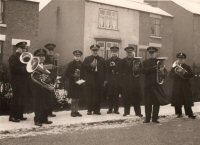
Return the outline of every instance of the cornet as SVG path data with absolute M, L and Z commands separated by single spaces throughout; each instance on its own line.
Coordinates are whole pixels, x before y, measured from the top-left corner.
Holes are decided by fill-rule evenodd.
M 33 55 L 32 54 L 28 52 L 25 52 L 20 55 L 20 61 L 25 64 L 26 64 L 26 69 L 28 73 L 31 73 L 31 77 L 32 81 L 34 81 L 36 83 L 49 90 L 52 91 L 55 89 L 56 85 L 51 83 L 50 72 L 51 71 L 49 71 L 45 68 L 44 67 L 44 66 L 40 64 L 40 61 L 38 57 L 33 57 Z
M 178 60 L 177 60 L 173 63 L 172 68 L 174 68 L 175 73 L 181 77 L 181 78 L 185 79 L 184 74 L 188 72 L 188 71 L 181 66 L 182 65 L 178 63 Z
M 132 71 L 133 69 L 133 76 L 136 78 L 140 76 L 141 62 L 142 57 L 134 57 Z
M 159 57 L 157 58 L 156 73 L 157 73 L 156 80 L 159 85 L 160 85 L 164 84 L 165 78 L 165 71 L 164 73 L 165 69 L 164 61 L 169 58 L 165 57 Z

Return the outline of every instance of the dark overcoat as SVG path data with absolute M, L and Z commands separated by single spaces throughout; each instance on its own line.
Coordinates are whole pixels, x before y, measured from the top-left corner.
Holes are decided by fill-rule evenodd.
M 94 95 L 93 98 L 94 99 L 93 102 L 99 102 L 101 101 L 101 97 L 103 96 L 105 92 L 104 88 L 105 74 L 105 67 L 106 69 L 105 61 L 102 57 L 98 56 L 87 56 L 83 62 L 84 76 L 85 81 L 86 79 L 86 93 L 89 98 L 93 96 L 91 96 L 92 94 Z M 91 63 L 95 60 L 93 59 L 97 59 L 97 72 L 95 72 L 93 66 L 92 68 Z
M 68 65 L 68 66 L 65 71 L 65 76 L 63 77 L 67 79 L 65 80 L 68 80 L 67 90 L 68 92 L 69 98 L 78 98 L 76 99 L 80 98 L 83 92 L 82 91 L 82 85 L 75 84 L 77 83 L 75 82 L 82 78 L 83 71 L 82 66 L 82 62 L 80 61 L 75 61 L 75 60 L 71 62 Z M 79 71 L 80 75 L 79 77 L 75 75 L 76 71 Z
M 26 70 L 26 64 L 21 63 L 19 57 L 20 57 L 20 53 L 17 53 L 13 55 L 9 58 L 9 64 L 11 85 L 13 90 L 13 99 L 17 105 L 25 105 L 27 102 L 29 98 L 30 100 L 31 94 L 31 85 L 30 87 L 31 80 L 30 75 Z
M 123 101 L 126 102 L 126 101 L 130 102 L 134 104 L 140 104 L 141 102 L 142 93 L 141 90 L 140 77 L 134 77 L 134 73 L 133 64 L 134 58 L 124 58 L 121 63 L 121 72 L 122 78 L 121 82 Z
M 107 86 L 106 93 L 108 97 L 113 95 L 116 96 L 120 94 L 121 92 L 121 59 L 119 58 L 114 58 L 112 57 L 106 61 L 106 76 Z M 113 63 L 115 64 L 113 67 Z
M 163 87 L 164 86 L 157 83 L 157 72 L 156 67 L 157 63 L 157 59 L 152 58 L 145 60 L 143 63 L 143 72 L 145 76 L 144 87 L 144 96 L 145 104 L 150 104 L 165 105 L 169 104 L 169 102 L 164 91 Z
M 179 75 L 175 73 L 174 68 L 172 68 L 170 72 L 170 76 L 173 80 L 172 93 L 172 106 L 176 106 L 185 105 L 191 107 L 189 106 L 193 106 L 193 99 L 191 87 L 190 80 L 188 80 L 194 76 L 192 71 L 191 67 L 185 64 L 183 64 L 182 67 L 187 71 L 184 76 L 184 78 L 180 77 Z

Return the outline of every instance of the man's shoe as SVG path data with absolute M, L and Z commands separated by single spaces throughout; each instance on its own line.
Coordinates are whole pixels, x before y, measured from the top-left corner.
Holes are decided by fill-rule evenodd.
M 51 114 L 47 116 L 51 117 L 56 117 L 56 115 L 54 114 Z
M 43 124 L 39 122 L 35 122 L 35 125 L 41 127 L 42 125 Z
M 22 121 L 24 121 L 28 119 L 25 117 L 21 117 L 23 118 L 18 118 Z
M 178 114 L 177 117 L 178 118 L 182 118 L 184 116 L 182 114 Z
M 157 120 L 153 120 L 152 122 L 157 124 L 161 123 Z
M 77 114 L 74 112 L 72 112 L 71 115 L 73 117 L 77 117 Z
M 46 121 L 42 123 L 46 124 L 52 124 L 54 122 L 50 121 Z
M 94 112 L 95 115 L 101 115 L 101 113 L 99 112 Z
M 11 118 L 10 116 L 9 121 L 13 122 L 17 122 L 15 123 L 20 122 L 20 120 L 16 118 L 12 117 Z
M 144 120 L 143 123 L 150 123 L 150 121 L 146 120 Z
M 81 117 L 83 117 L 81 116 L 83 115 L 78 112 L 76 112 L 76 116 Z
M 112 110 L 108 110 L 107 113 L 107 114 L 111 114 L 112 112 Z
M 87 115 L 92 115 L 92 112 L 88 111 L 90 112 L 87 112 Z
M 192 119 L 196 119 L 196 116 L 194 115 L 190 115 L 192 116 L 187 116 Z
M 141 114 L 137 115 L 135 115 L 141 118 L 144 116 Z
M 124 117 L 130 114 L 124 113 L 123 115 Z
M 121 114 L 117 111 L 114 111 L 115 114 Z

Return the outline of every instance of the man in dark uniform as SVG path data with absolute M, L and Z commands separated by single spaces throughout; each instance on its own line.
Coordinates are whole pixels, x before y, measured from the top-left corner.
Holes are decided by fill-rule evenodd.
M 119 97 L 121 92 L 120 83 L 120 79 L 121 73 L 120 75 L 121 60 L 118 56 L 119 51 L 119 47 L 112 47 L 110 48 L 111 54 L 111 58 L 106 61 L 106 75 L 107 89 L 107 93 L 109 109 L 107 113 L 110 114 L 113 112 L 113 108 L 115 114 L 119 114 L 119 110 L 118 112 L 119 106 Z
M 82 84 L 78 84 L 78 80 L 79 81 L 82 79 L 83 73 L 81 58 L 82 54 L 82 51 L 78 50 L 75 50 L 74 52 L 73 50 L 74 60 L 69 63 L 64 75 L 64 78 L 67 78 L 68 82 L 67 85 L 68 83 L 67 89 L 69 98 L 71 98 L 72 99 L 71 104 L 71 116 L 74 117 L 81 117 L 82 115 L 78 112 L 79 108 L 79 100 L 83 92 L 82 89 Z
M 144 93 L 145 105 L 145 112 L 146 118 L 144 122 L 145 123 L 149 123 L 152 117 L 152 121 L 152 122 L 157 123 L 159 123 L 158 118 L 159 111 L 160 107 L 160 105 L 164 105 L 168 104 L 168 100 L 166 98 L 163 88 L 163 86 L 157 82 L 157 61 L 158 61 L 157 57 L 158 53 L 158 49 L 154 47 L 148 47 L 147 50 L 149 52 L 150 58 L 144 61 L 143 64 L 143 72 L 145 75 L 145 86 L 144 90 L 145 94 Z M 163 67 L 163 75 L 166 75 L 166 71 Z M 152 107 L 153 109 L 153 114 L 152 111 Z M 151 115 L 152 113 L 152 116 Z
M 15 122 L 19 122 L 23 120 L 27 120 L 28 119 L 23 117 L 24 109 L 24 108 L 27 102 L 27 99 L 31 97 L 30 80 L 30 75 L 26 70 L 26 64 L 23 64 L 20 60 L 20 55 L 24 52 L 26 52 L 28 48 L 27 46 L 27 42 L 20 42 L 15 45 L 16 50 L 16 53 L 10 56 L 9 61 L 9 65 L 11 81 L 11 85 L 13 90 L 13 95 L 10 114 L 9 121 Z
M 84 72 L 85 77 L 87 90 L 88 100 L 88 115 L 91 115 L 92 113 L 92 112 L 97 115 L 101 115 L 100 110 L 101 98 L 104 85 L 105 75 L 105 62 L 103 58 L 98 55 L 98 50 L 99 52 L 100 46 L 98 45 L 92 45 L 90 48 L 92 52 L 92 55 L 85 58 L 83 65 L 85 73 Z
M 172 106 L 176 107 L 175 108 L 175 111 L 177 115 L 178 118 L 182 117 L 182 107 L 184 104 L 185 114 L 190 118 L 195 119 L 196 117 L 194 115 L 191 107 L 194 105 L 193 102 L 192 92 L 190 83 L 189 79 L 193 77 L 194 76 L 192 71 L 191 67 L 186 64 L 185 65 L 186 54 L 182 53 L 178 53 L 177 55 L 177 59 L 178 59 L 174 64 L 170 72 L 170 75 L 173 80 L 172 99 Z
M 48 102 L 47 102 L 50 96 L 49 97 L 49 93 L 50 91 L 37 83 L 33 81 L 32 82 L 32 92 L 34 99 L 34 110 L 35 114 L 34 121 L 36 126 L 42 126 L 42 124 L 52 124 L 52 121 L 48 121 Z M 34 52 L 34 56 L 39 57 L 40 64 L 44 65 L 43 64 L 47 55 L 47 51 L 44 49 L 39 49 Z
M 140 105 L 141 101 L 142 94 L 141 93 L 140 77 L 138 75 L 140 74 L 138 73 L 137 77 L 134 73 L 135 69 L 134 62 L 139 60 L 134 58 L 134 48 L 132 47 L 126 47 L 125 49 L 127 56 L 127 57 L 123 59 L 121 64 L 122 82 L 122 94 L 124 106 L 124 116 L 126 116 L 130 114 L 130 108 L 132 104 L 134 107 L 135 112 L 136 116 L 142 117 Z M 141 63 L 140 61 L 140 65 L 141 67 Z M 138 69 L 140 69 L 139 67 Z
M 51 64 L 52 66 L 53 67 L 47 69 L 51 72 L 51 77 L 55 79 L 52 80 L 55 81 L 57 76 L 57 68 L 56 66 L 58 65 L 58 61 L 55 57 L 54 50 L 56 47 L 56 45 L 52 43 L 49 43 L 45 45 L 45 49 L 47 50 L 47 54 L 45 62 L 46 66 L 47 65 Z M 53 114 L 53 110 L 54 104 L 56 100 L 55 98 L 55 94 L 51 92 L 50 92 L 49 96 L 50 96 L 48 101 L 49 103 L 49 108 L 48 115 L 51 117 L 57 117 L 55 116 L 57 115 Z

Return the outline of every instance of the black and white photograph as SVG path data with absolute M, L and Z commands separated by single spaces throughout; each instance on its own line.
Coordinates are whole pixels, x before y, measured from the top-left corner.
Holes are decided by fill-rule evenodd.
M 0 0 L 0 145 L 200 145 L 200 0 Z

